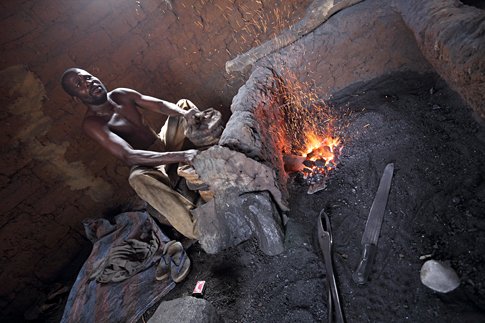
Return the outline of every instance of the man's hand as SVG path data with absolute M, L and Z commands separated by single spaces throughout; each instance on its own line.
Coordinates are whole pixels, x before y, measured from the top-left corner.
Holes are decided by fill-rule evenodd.
M 197 108 L 196 107 L 192 107 L 184 114 L 184 118 L 186 119 L 189 126 L 192 125 L 200 123 L 203 117 L 203 113 Z
M 194 158 L 195 158 L 199 151 L 195 149 L 192 149 L 184 151 L 184 154 L 185 160 L 183 161 L 190 165 L 192 165 L 192 162 Z

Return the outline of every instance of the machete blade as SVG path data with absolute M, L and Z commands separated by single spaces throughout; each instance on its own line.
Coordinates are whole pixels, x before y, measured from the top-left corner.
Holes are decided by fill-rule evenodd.
M 361 242 L 363 247 L 362 255 L 357 268 L 353 274 L 352 277 L 355 283 L 359 284 L 363 284 L 366 282 L 371 270 L 371 267 L 375 257 L 377 249 L 377 244 L 382 224 L 384 214 L 387 203 L 394 167 L 394 163 L 389 163 L 385 168 L 379 184 L 378 189 L 370 210 Z
M 394 163 L 389 163 L 385 168 L 379 184 L 379 186 L 370 210 L 369 213 L 361 243 L 363 244 L 372 244 L 376 245 L 378 241 L 380 232 L 387 203 L 390 187 L 394 169 Z

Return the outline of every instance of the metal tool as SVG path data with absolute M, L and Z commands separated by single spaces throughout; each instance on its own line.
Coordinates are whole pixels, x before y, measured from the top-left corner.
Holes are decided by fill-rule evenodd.
M 358 284 L 365 284 L 371 271 L 371 267 L 374 261 L 377 249 L 377 245 L 385 210 L 386 207 L 394 169 L 394 163 L 389 163 L 385 168 L 379 184 L 378 189 L 370 210 L 361 242 L 363 250 L 360 262 L 352 277 L 354 282 Z
M 345 323 L 341 306 L 333 267 L 332 250 L 332 237 L 330 221 L 323 209 L 319 215 L 317 222 L 317 234 L 319 245 L 323 254 L 326 271 L 326 276 L 328 288 L 328 313 L 329 323 L 333 323 L 334 313 L 337 323 Z M 325 219 L 324 225 L 322 222 L 322 215 Z M 333 309 L 335 304 L 335 310 Z

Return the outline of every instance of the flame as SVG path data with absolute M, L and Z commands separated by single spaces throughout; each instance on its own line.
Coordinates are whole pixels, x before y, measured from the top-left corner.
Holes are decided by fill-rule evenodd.
M 328 136 L 326 137 L 321 137 L 313 132 L 309 132 L 306 138 L 306 145 L 304 150 L 300 152 L 301 156 L 306 158 L 306 160 L 312 163 L 307 163 L 306 167 L 303 171 L 303 175 L 305 179 L 313 176 L 317 174 L 327 175 L 331 170 L 335 169 L 338 162 L 338 157 L 341 153 L 342 147 L 340 138 Z
M 322 138 L 313 133 L 309 133 L 306 139 L 306 149 L 300 155 L 312 161 L 315 161 L 320 159 L 324 159 L 326 165 L 334 160 L 336 151 L 340 144 L 340 139 L 338 138 L 328 137 Z

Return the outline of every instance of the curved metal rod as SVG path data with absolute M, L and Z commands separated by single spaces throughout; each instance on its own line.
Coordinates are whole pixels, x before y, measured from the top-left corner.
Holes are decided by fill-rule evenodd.
M 332 252 L 331 245 L 332 247 L 332 235 L 330 221 L 323 208 L 319 215 L 317 223 L 318 237 L 320 247 L 323 253 L 324 261 L 326 270 L 326 274 L 329 291 L 328 307 L 329 311 L 329 322 L 333 323 L 333 315 L 335 310 L 336 322 L 339 323 L 343 323 L 345 322 L 340 301 L 333 267 Z M 322 222 L 322 215 L 325 219 L 325 226 Z

